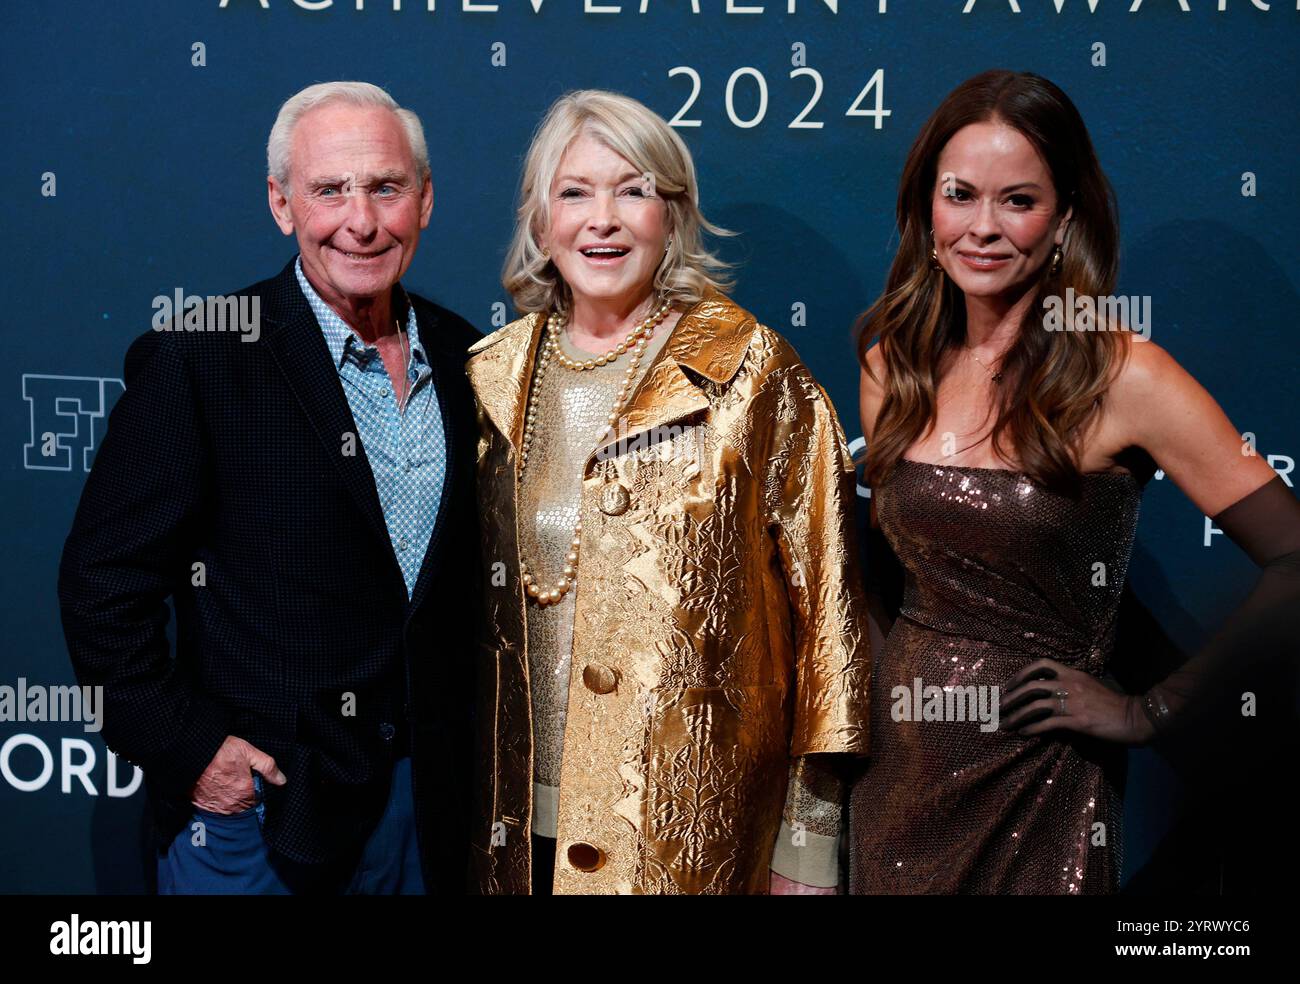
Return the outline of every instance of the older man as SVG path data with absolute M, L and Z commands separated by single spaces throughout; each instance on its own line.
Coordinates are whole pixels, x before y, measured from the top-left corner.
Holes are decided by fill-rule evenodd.
M 471 693 L 477 512 L 473 491 L 476 421 L 463 361 L 478 333 L 457 316 L 400 286 L 431 213 L 433 196 L 425 139 L 418 119 L 374 85 L 338 82 L 310 86 L 283 104 L 268 142 L 270 208 L 283 233 L 296 236 L 300 254 L 276 276 L 236 293 L 261 307 L 260 330 L 248 336 L 216 331 L 149 331 L 134 342 L 125 359 L 126 390 L 111 416 L 63 554 L 59 588 L 68 646 L 80 683 L 105 687 L 104 739 L 144 769 L 159 835 L 160 892 L 452 892 L 464 891 Z M 172 659 L 165 630 L 170 596 L 177 612 L 176 654 Z

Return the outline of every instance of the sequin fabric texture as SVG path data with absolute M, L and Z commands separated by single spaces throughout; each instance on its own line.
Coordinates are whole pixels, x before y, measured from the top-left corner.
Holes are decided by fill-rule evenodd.
M 557 894 L 713 894 L 765 892 L 793 759 L 816 753 L 866 753 L 869 706 L 869 647 L 853 530 L 854 470 L 832 404 L 785 341 L 727 298 L 713 292 L 682 315 L 624 411 L 619 445 L 598 447 L 583 467 L 577 507 L 582 529 L 560 774 L 554 890 Z M 475 887 L 486 894 L 529 893 L 535 749 L 524 592 L 519 577 L 522 513 L 516 479 L 529 384 L 545 318 L 530 314 L 471 347 L 467 370 L 479 404 L 478 484 L 483 501 L 486 620 L 479 653 L 478 732 L 481 786 L 472 846 Z
M 915 720 L 913 692 L 930 684 L 965 695 L 968 687 L 1002 688 L 1026 664 L 1044 656 L 1100 677 L 1108 658 L 1138 518 L 1141 484 L 1124 473 L 1089 473 L 1078 500 L 1047 491 L 1015 471 L 929 464 L 904 459 L 876 492 L 879 524 L 907 572 L 902 609 L 873 668 L 872 761 L 850 794 L 851 892 L 860 893 L 1095 894 L 1115 891 L 1121 864 L 1121 794 L 1125 748 L 1064 732 L 1028 737 L 1000 730 L 984 731 L 978 721 Z
M 583 467 L 605 425 L 629 361 L 626 355 L 613 363 L 580 372 L 562 368 L 555 360 L 543 378 L 538 417 L 527 468 L 519 485 L 521 554 L 542 582 L 553 583 L 563 568 L 578 519 Z M 569 686 L 576 594 L 570 591 L 557 605 L 525 607 L 535 744 L 534 771 L 537 798 L 547 800 L 547 809 L 535 809 L 532 828 L 543 836 L 555 837 L 553 804 L 560 780 L 565 718 Z M 638 381 L 655 358 L 669 333 L 660 328 L 648 343 L 638 371 Z M 565 354 L 573 360 L 593 359 L 593 354 L 576 351 L 562 335 L 560 345 Z

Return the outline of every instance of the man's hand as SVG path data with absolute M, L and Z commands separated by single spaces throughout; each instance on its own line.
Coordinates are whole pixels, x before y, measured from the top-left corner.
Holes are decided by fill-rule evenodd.
M 190 792 L 192 804 L 197 808 L 220 814 L 233 814 L 255 806 L 252 772 L 256 771 L 268 782 L 278 785 L 286 784 L 287 779 L 277 766 L 273 758 L 243 739 L 229 735 Z

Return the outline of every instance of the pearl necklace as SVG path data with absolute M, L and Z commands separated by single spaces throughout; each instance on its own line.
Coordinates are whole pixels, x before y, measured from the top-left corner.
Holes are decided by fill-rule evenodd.
M 613 363 L 630 350 L 631 357 L 607 420 L 607 430 L 613 429 L 633 383 L 648 341 L 670 310 L 670 302 L 664 302 L 651 316 L 647 318 L 618 345 L 602 355 L 588 360 L 572 361 L 560 350 L 560 338 L 568 318 L 559 312 L 550 314 L 547 324 L 547 338 L 539 352 L 535 377 L 529 400 L 519 466 L 520 481 L 526 468 L 536 425 L 538 405 L 543 379 L 552 357 L 565 369 L 582 372 Z M 521 577 L 527 597 L 542 606 L 556 604 L 562 600 L 576 582 L 581 536 L 581 522 L 579 518 L 566 556 L 561 577 L 548 588 L 542 585 L 520 557 Z

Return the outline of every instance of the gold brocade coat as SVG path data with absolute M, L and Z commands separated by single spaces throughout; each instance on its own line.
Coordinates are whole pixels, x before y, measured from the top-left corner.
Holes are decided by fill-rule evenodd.
M 713 292 L 683 315 L 627 404 L 615 447 L 595 447 L 585 467 L 579 508 L 582 532 L 558 810 L 555 894 L 753 893 L 766 891 L 793 755 L 866 752 L 868 744 L 869 648 L 853 521 L 855 478 L 844 435 L 829 399 L 787 342 L 721 294 Z M 519 523 L 517 466 L 532 370 L 547 319 L 533 313 L 474 344 L 466 367 L 479 404 L 478 478 L 483 516 L 486 621 L 479 649 L 478 756 L 481 780 L 472 845 L 474 886 L 488 895 L 530 893 L 533 736 L 523 588 L 520 577 Z

